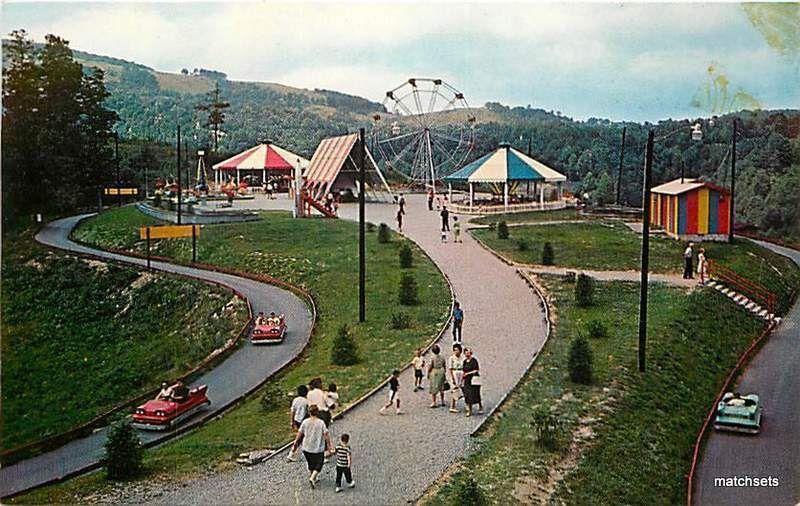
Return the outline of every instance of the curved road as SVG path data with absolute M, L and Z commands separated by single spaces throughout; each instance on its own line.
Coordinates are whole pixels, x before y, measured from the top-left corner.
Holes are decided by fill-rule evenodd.
M 797 301 L 768 338 L 766 343 L 749 364 L 735 389 L 744 393 L 757 392 L 764 404 L 764 421 L 760 435 L 751 436 L 717 432 L 712 429 L 698 466 L 695 484 L 695 504 L 703 506 L 753 505 L 758 504 L 782 506 L 790 506 L 800 503 L 800 301 Z M 777 486 L 748 486 L 726 487 L 715 483 L 715 478 L 777 478 Z M 762 246 L 790 258 L 800 266 L 800 252 L 795 250 L 760 241 L 754 241 Z
M 152 501 L 161 504 L 380 504 L 400 504 L 415 500 L 454 462 L 470 450 L 471 434 L 484 419 L 486 415 L 467 418 L 464 413 L 452 414 L 443 408 L 429 409 L 430 397 L 427 392 L 413 392 L 413 372 L 409 368 L 400 375 L 400 394 L 405 415 L 379 415 L 378 410 L 386 400 L 386 388 L 368 398 L 332 425 L 332 436 L 336 438 L 345 431 L 351 435 L 356 489 L 334 494 L 332 463 L 325 466 L 319 486 L 312 491 L 307 484 L 304 462 L 288 463 L 282 454 L 252 468 L 216 473 L 179 483 L 155 483 L 128 491 L 122 499 L 115 497 L 107 500 L 137 503 Z M 512 266 L 504 264 L 464 232 L 462 244 L 440 243 L 438 212 L 426 211 L 425 195 L 408 195 L 404 232 L 425 250 L 448 277 L 465 312 L 463 332 L 465 344 L 474 349 L 481 366 L 483 382 L 482 395 L 487 411 L 494 407 L 519 381 L 545 342 L 546 326 L 536 296 Z M 367 220 L 394 225 L 395 206 L 371 203 L 367 208 Z M 345 205 L 340 208 L 340 216 L 351 220 L 357 216 L 356 205 Z M 447 332 L 442 339 L 445 356 L 449 355 L 451 335 Z M 387 287 L 387 297 L 394 297 L 394 287 Z M 379 325 L 383 322 L 371 322 L 368 308 L 368 324 Z
M 203 374 L 192 384 L 207 384 L 209 397 L 212 403 L 210 409 L 194 417 L 186 424 L 180 426 L 175 430 L 185 430 L 187 426 L 194 426 L 215 415 L 258 386 L 296 356 L 308 342 L 312 328 L 312 315 L 305 302 L 293 293 L 271 285 L 232 275 L 156 261 L 150 263 L 153 269 L 219 283 L 236 290 L 246 297 L 254 313 L 276 311 L 286 315 L 289 328 L 285 341 L 279 346 L 253 346 L 248 340 L 213 369 Z M 5 497 L 96 466 L 103 454 L 106 430 L 102 429 L 86 437 L 75 440 L 57 449 L 0 469 L 0 497 Z M 146 260 L 90 248 L 71 241 L 68 236 L 79 221 L 91 215 L 87 214 L 53 221 L 45 226 L 36 236 L 37 241 L 45 245 L 77 253 L 83 253 L 139 267 L 146 266 Z M 152 445 L 175 435 L 174 431 L 162 432 L 139 431 L 140 439 L 147 445 Z

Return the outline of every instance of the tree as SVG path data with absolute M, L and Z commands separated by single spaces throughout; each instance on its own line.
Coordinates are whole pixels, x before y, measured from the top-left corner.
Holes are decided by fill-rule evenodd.
M 554 253 L 552 245 L 550 242 L 545 242 L 543 246 L 542 253 L 542 265 L 553 265 L 554 261 Z
M 205 101 L 197 105 L 195 108 L 208 114 L 204 126 L 213 128 L 214 153 L 217 154 L 220 129 L 225 122 L 225 115 L 224 110 L 230 107 L 231 104 L 221 99 L 220 94 L 219 82 L 215 82 L 215 86 L 214 90 L 208 93 Z
M 332 364 L 347 366 L 358 363 L 359 358 L 357 346 L 351 334 L 347 325 L 343 324 L 339 329 L 337 334 L 334 340 L 331 355 Z
M 588 341 L 583 335 L 579 334 L 572 342 L 570 348 L 568 362 L 569 373 L 571 381 L 582 384 L 589 384 L 592 382 L 593 368 L 593 359 L 591 349 Z
M 411 268 L 413 265 L 413 254 L 412 250 L 408 244 L 404 242 L 399 249 L 399 262 L 401 268 Z
M 418 296 L 418 290 L 416 281 L 412 274 L 408 273 L 404 273 L 400 280 L 399 295 L 398 299 L 400 304 L 408 306 L 416 305 L 419 303 Z
M 500 221 L 497 226 L 497 235 L 499 239 L 507 239 L 509 235 L 508 226 L 506 222 L 507 221 Z
M 593 296 L 594 286 L 593 279 L 589 276 L 581 272 L 577 277 L 575 288 L 575 302 L 578 307 L 590 307 L 593 303 Z
M 137 435 L 127 418 L 123 418 L 111 425 L 105 445 L 105 455 L 103 462 L 107 472 L 108 479 L 115 480 L 125 480 L 136 476 L 143 470 L 143 448 Z

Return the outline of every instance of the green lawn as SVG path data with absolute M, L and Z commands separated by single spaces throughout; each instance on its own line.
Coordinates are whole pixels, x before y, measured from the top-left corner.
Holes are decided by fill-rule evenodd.
M 280 374 L 265 387 L 226 415 L 179 439 L 147 453 L 147 466 L 152 473 L 162 472 L 177 475 L 196 472 L 215 466 L 229 466 L 233 456 L 245 450 L 279 445 L 293 436 L 286 420 L 286 413 L 295 387 L 318 375 L 326 382 L 337 382 L 342 402 L 346 405 L 371 389 L 393 370 L 411 360 L 414 349 L 425 344 L 437 333 L 448 314 L 451 300 L 446 282 L 436 267 L 418 248 L 413 247 L 415 265 L 410 271 L 418 281 L 420 305 L 411 307 L 397 306 L 397 296 L 400 276 L 397 249 L 401 239 L 393 234 L 391 243 L 379 244 L 375 231 L 367 233 L 367 323 L 357 325 L 357 224 L 341 220 L 306 219 L 296 221 L 287 213 L 263 213 L 263 221 L 204 227 L 198 243 L 200 261 L 271 275 L 304 287 L 311 291 L 318 305 L 319 319 L 310 345 L 300 361 Z M 78 239 L 99 244 L 143 250 L 133 228 L 151 222 L 131 207 L 108 212 L 84 223 L 74 235 Z M 95 490 L 106 486 L 97 476 L 86 476 L 63 485 L 45 488 L 22 497 L 23 502 L 49 502 L 74 498 L 75 491 Z M 351 367 L 333 366 L 330 360 L 332 338 L 343 323 L 349 323 L 358 345 L 361 362 Z M 175 239 L 157 243 L 158 254 L 189 260 L 191 253 L 190 241 Z M 390 316 L 400 310 L 411 315 L 412 327 L 403 331 L 390 328 Z M 278 408 L 262 409 L 261 398 L 266 395 L 279 396 Z
M 589 223 L 510 227 L 508 239 L 498 239 L 496 230 L 480 229 L 471 232 L 490 247 L 517 262 L 540 264 L 543 244 L 548 241 L 553 245 L 555 265 L 576 269 L 615 270 L 640 270 L 641 236 L 633 232 L 620 222 L 593 222 Z M 701 247 L 705 248 L 707 257 L 734 270 L 739 274 L 768 288 L 777 294 L 779 299 L 778 312 L 782 314 L 788 309 L 793 291 L 800 285 L 800 270 L 791 260 L 762 248 L 747 240 L 741 239 L 732 244 L 711 242 L 695 245 L 695 253 Z M 652 272 L 667 273 L 678 273 L 682 271 L 682 254 L 685 243 L 662 237 L 652 237 L 650 243 L 650 268 Z M 519 244 L 520 240 L 527 242 L 528 250 L 520 251 Z
M 475 479 L 489 503 L 536 503 L 543 498 L 537 486 L 547 482 L 549 470 L 563 466 L 566 480 L 551 479 L 544 488 L 550 489 L 549 504 L 588 504 L 680 504 L 685 502 L 685 479 L 697 433 L 723 379 L 748 343 L 761 331 L 763 323 L 747 315 L 717 293 L 707 289 L 688 294 L 680 289 L 654 285 L 650 290 L 648 372 L 642 376 L 637 369 L 636 349 L 638 284 L 615 282 L 597 283 L 594 308 L 576 308 L 573 303 L 573 286 L 554 277 L 545 277 L 545 284 L 554 297 L 558 317 L 556 329 L 534 366 L 517 387 L 502 410 L 503 416 L 492 418 L 478 440 L 478 448 L 446 482 L 433 490 L 425 503 L 453 505 L 468 474 Z M 608 338 L 590 339 L 594 360 L 595 381 L 590 387 L 571 383 L 566 366 L 570 339 L 591 320 L 603 321 L 609 332 Z M 539 445 L 529 426 L 532 415 L 540 406 L 551 410 L 565 421 L 564 439 L 576 442 L 583 458 L 565 442 L 559 450 L 549 452 Z
M 587 219 L 589 218 L 579 215 L 577 209 L 559 209 L 561 210 L 539 211 L 530 211 L 515 213 L 506 213 L 483 216 L 470 220 L 470 223 L 477 224 L 496 224 L 501 221 L 505 221 L 510 224 L 515 223 L 527 223 Z
M 192 280 L 140 272 L 131 268 L 80 259 L 50 252 L 33 241 L 31 229 L 3 235 L 2 286 L 2 355 L 3 359 L 1 432 L 3 450 L 10 449 L 71 429 L 119 403 L 155 387 L 163 380 L 173 378 L 193 367 L 212 350 L 221 346 L 240 329 L 248 317 L 245 303 L 228 292 Z

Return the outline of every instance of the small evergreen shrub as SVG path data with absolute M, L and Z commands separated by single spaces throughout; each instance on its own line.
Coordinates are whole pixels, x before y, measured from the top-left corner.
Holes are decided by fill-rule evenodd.
M 518 239 L 516 243 L 518 252 L 519 251 L 528 251 L 530 248 L 529 242 L 526 239 L 522 238 Z
M 411 248 L 407 243 L 403 243 L 399 249 L 399 262 L 401 268 L 411 268 L 413 265 L 413 253 Z
M 419 303 L 418 296 L 418 287 L 415 278 L 410 273 L 404 273 L 401 278 L 399 292 L 399 303 L 402 305 L 411 306 Z
M 106 469 L 107 478 L 111 480 L 124 480 L 133 478 L 140 474 L 143 468 L 143 448 L 135 431 L 127 418 L 122 418 L 111 425 L 105 445 L 105 455 L 103 462 Z
M 606 327 L 601 320 L 590 320 L 587 325 L 587 333 L 590 338 L 595 339 L 605 338 L 609 335 Z
M 590 307 L 593 303 L 594 283 L 592 277 L 582 273 L 577 276 L 575 288 L 575 302 L 578 307 Z
M 401 311 L 393 313 L 391 317 L 391 328 L 399 330 L 410 328 L 411 324 L 411 318 L 409 314 Z
M 569 374 L 572 382 L 583 384 L 589 384 L 592 382 L 593 368 L 593 362 L 591 349 L 588 341 L 583 335 L 579 334 L 573 340 L 570 347 L 568 363 Z
M 380 223 L 378 230 L 378 243 L 390 243 L 390 231 L 388 225 L 384 223 Z
M 374 223 L 370 222 L 367 222 L 366 225 L 366 232 L 374 232 L 376 228 Z
M 531 424 L 533 431 L 537 438 L 537 443 L 543 448 L 549 451 L 557 451 L 561 446 L 564 439 L 565 427 L 565 423 L 562 418 L 546 408 L 542 407 L 534 412 L 532 416 Z
M 509 235 L 508 226 L 506 222 L 507 221 L 500 221 L 497 226 L 497 235 L 499 239 L 508 239 Z
M 339 329 L 333 343 L 331 359 L 334 365 L 342 365 L 346 366 L 355 364 L 359 362 L 357 346 L 349 330 L 348 326 L 344 324 Z
M 280 407 L 285 406 L 286 396 L 274 382 L 269 382 L 264 388 L 264 392 L 260 402 L 263 410 L 268 411 Z
M 549 242 L 545 242 L 543 246 L 542 253 L 542 265 L 554 265 L 554 254 L 552 244 Z
M 457 504 L 461 506 L 482 506 L 488 503 L 487 502 L 482 491 L 478 486 L 474 478 L 469 475 L 465 474 L 456 481 L 455 488 L 455 499 L 454 504 Z

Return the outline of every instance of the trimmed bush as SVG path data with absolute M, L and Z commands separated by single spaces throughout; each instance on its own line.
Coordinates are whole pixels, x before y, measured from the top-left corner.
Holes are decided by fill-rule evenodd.
M 359 362 L 357 346 L 349 330 L 348 326 L 344 324 L 339 329 L 333 343 L 331 358 L 333 364 L 347 366 L 355 364 Z
M 578 307 L 590 307 L 593 303 L 594 283 L 592 277 L 582 273 L 577 276 L 575 288 L 575 302 Z
M 455 485 L 456 491 L 456 499 L 453 503 L 462 506 L 481 506 L 487 504 L 486 500 L 481 489 L 478 487 L 477 483 L 472 476 L 465 474 L 457 480 Z
M 601 320 L 590 320 L 587 325 L 587 332 L 589 337 L 593 339 L 605 338 L 609 335 L 606 327 Z
M 374 232 L 376 228 L 374 223 L 370 222 L 368 222 L 364 225 L 366 225 L 366 232 Z
M 274 382 L 269 382 L 264 388 L 264 392 L 260 402 L 263 410 L 268 411 L 280 407 L 285 406 L 286 396 Z
M 516 243 L 518 252 L 519 251 L 528 251 L 530 248 L 529 242 L 526 239 L 522 238 L 523 239 L 518 239 Z
M 497 235 L 499 239 L 507 239 L 509 236 L 508 226 L 506 222 L 507 221 L 500 221 L 497 226 Z
M 565 422 L 557 415 L 547 408 L 543 407 L 533 413 L 531 422 L 531 426 L 537 438 L 537 443 L 543 448 L 549 451 L 556 451 L 561 447 L 564 440 L 565 428 Z
M 413 265 L 413 253 L 411 247 L 407 243 L 403 243 L 399 249 L 399 262 L 401 268 L 411 268 Z
M 570 347 L 568 363 L 569 373 L 571 381 L 582 384 L 589 384 L 592 382 L 593 368 L 593 362 L 591 349 L 588 341 L 583 335 L 579 334 L 572 342 Z
M 404 312 L 397 312 L 392 314 L 391 319 L 391 328 L 399 330 L 406 329 L 411 326 L 411 318 L 409 314 Z
M 388 225 L 384 223 L 380 223 L 378 229 L 378 233 L 377 237 L 379 243 L 390 243 L 390 231 Z
M 545 242 L 543 246 L 542 253 L 542 265 L 554 265 L 554 254 L 552 244 L 549 242 Z
M 418 296 L 418 287 L 415 278 L 410 273 L 405 273 L 401 276 L 399 291 L 399 304 L 409 306 L 416 305 L 419 303 Z
M 136 477 L 143 469 L 143 448 L 135 431 L 126 416 L 111 425 L 105 445 L 105 456 L 102 462 L 106 469 L 107 478 L 111 480 L 124 480 Z

